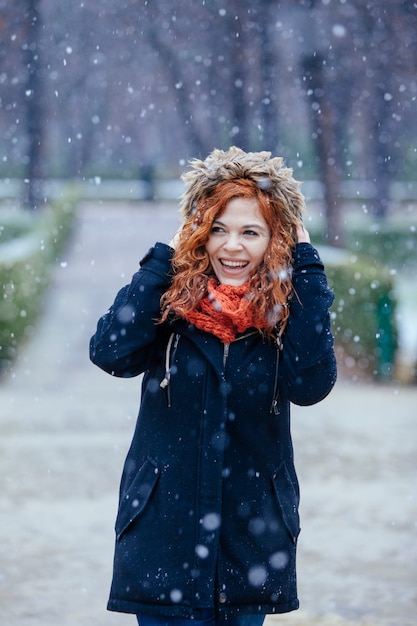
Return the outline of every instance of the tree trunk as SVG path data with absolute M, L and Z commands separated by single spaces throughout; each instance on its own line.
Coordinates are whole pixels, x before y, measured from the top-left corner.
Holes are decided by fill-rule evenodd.
M 264 0 L 260 6 L 261 10 L 258 12 L 258 16 L 260 31 L 260 70 L 262 83 L 261 86 L 262 90 L 261 105 L 262 149 L 275 153 L 278 147 L 279 140 L 278 119 L 278 113 L 276 99 L 277 65 L 274 52 L 274 46 L 270 31 L 270 24 L 273 23 L 270 9 L 275 3 L 271 0 Z
M 244 13 L 240 7 L 232 5 L 235 9 L 227 13 L 226 20 L 229 49 L 229 62 L 231 70 L 231 120 L 233 126 L 231 130 L 231 143 L 246 151 L 250 150 L 249 112 L 248 107 L 246 89 L 247 91 L 247 77 L 248 73 L 245 55 L 247 54 L 245 42 L 245 30 L 242 23 Z M 236 15 L 240 19 L 235 19 Z
M 179 61 L 176 57 L 175 52 L 171 47 L 163 42 L 157 33 L 157 28 L 150 26 L 147 30 L 147 35 L 150 43 L 154 49 L 160 56 L 162 64 L 169 76 L 172 87 L 176 95 L 178 104 L 177 108 L 177 112 L 182 120 L 186 141 L 190 148 L 192 157 L 205 158 L 207 150 L 204 139 L 202 138 L 194 121 L 194 117 L 187 83 Z
M 375 107 L 370 111 L 371 119 L 371 129 L 370 136 L 373 159 L 373 180 L 375 184 L 375 194 L 371 203 L 371 212 L 377 217 L 382 219 L 386 218 L 388 212 L 391 177 L 390 160 L 391 159 L 392 141 L 388 141 L 389 135 L 389 131 L 387 127 L 389 122 L 388 105 L 384 100 L 384 90 L 377 89 L 375 97 L 373 101 Z
M 44 126 L 42 99 L 42 83 L 40 49 L 41 20 L 39 8 L 40 0 L 26 0 L 26 11 L 25 15 L 26 27 L 26 45 L 24 49 L 24 58 L 27 74 L 25 94 L 26 100 L 27 160 L 25 175 L 24 205 L 31 210 L 37 210 L 44 201 L 42 190 L 43 186 L 43 170 L 42 161 Z
M 303 58 L 303 68 L 305 75 L 308 79 L 308 92 L 311 104 L 310 108 L 313 134 L 316 144 L 320 171 L 319 173 L 324 189 L 325 212 L 327 231 L 327 238 L 330 244 L 336 246 L 343 246 L 343 235 L 340 222 L 340 191 L 341 173 L 336 126 L 333 108 L 329 99 L 326 95 L 323 77 L 323 58 L 317 54 Z

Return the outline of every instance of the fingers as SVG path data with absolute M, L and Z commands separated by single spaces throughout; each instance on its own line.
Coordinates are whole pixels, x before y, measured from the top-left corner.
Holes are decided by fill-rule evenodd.
M 304 225 L 301 224 L 296 226 L 296 232 L 297 242 L 300 243 L 310 243 L 310 236 Z
M 177 231 L 169 243 L 169 246 L 175 250 L 178 244 L 182 228 L 182 225 Z

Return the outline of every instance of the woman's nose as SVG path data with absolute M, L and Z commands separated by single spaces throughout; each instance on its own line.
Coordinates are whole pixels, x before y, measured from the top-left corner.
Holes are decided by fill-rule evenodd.
M 224 244 L 224 248 L 229 251 L 241 250 L 242 249 L 242 245 L 240 241 L 239 235 L 229 234 Z

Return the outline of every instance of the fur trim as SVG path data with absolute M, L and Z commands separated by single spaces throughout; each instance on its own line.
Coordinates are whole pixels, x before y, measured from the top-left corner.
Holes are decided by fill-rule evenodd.
M 270 152 L 246 152 L 234 146 L 227 151 L 215 149 L 204 161 L 197 159 L 190 161 L 192 169 L 181 176 L 186 188 L 181 200 L 181 211 L 184 218 L 189 217 L 199 202 L 210 195 L 218 183 L 223 181 L 244 178 L 254 180 L 268 196 L 282 202 L 292 218 L 291 222 L 302 222 L 302 213 L 305 209 L 305 202 L 304 197 L 300 190 L 300 183 L 293 178 L 293 170 L 284 166 L 283 157 L 272 157 Z

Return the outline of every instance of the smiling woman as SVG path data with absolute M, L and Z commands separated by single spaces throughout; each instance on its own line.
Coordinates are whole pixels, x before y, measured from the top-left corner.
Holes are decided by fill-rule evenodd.
M 207 198 L 202 198 L 194 211 L 186 212 L 184 222 L 173 240 L 177 246 L 172 263 L 177 269 L 171 288 L 164 295 L 161 302 L 166 303 L 162 319 L 166 319 L 171 312 L 186 319 L 200 329 L 213 333 L 224 342 L 234 341 L 237 332 L 242 332 L 251 327 L 268 332 L 276 332 L 279 323 L 283 331 L 288 315 L 286 304 L 291 288 L 291 248 L 293 244 L 294 229 L 284 229 L 278 204 L 272 201 L 261 186 L 251 179 L 238 179 L 220 181 Z M 207 295 L 201 298 L 202 290 L 207 291 Z M 288 246 L 281 245 L 287 239 Z
M 108 609 L 137 614 L 140 626 L 261 626 L 266 613 L 284 613 L 298 608 L 295 568 L 297 539 L 300 530 L 298 481 L 294 465 L 290 429 L 290 402 L 306 406 L 321 401 L 335 384 L 336 370 L 328 309 L 333 301 L 319 256 L 300 221 L 305 202 L 291 171 L 267 152 L 247 153 L 233 147 L 228 152 L 214 151 L 204 162 L 196 160 L 184 178 L 183 223 L 169 246 L 158 242 L 146 255 L 130 284 L 121 289 L 109 310 L 101 317 L 89 348 L 92 361 L 114 376 L 128 377 L 144 373 L 139 417 L 121 480 L 112 589 Z
M 271 336 L 278 330 L 283 333 L 289 314 L 287 303 L 292 291 L 291 270 L 293 248 L 297 240 L 301 243 L 309 241 L 309 237 L 302 225 L 301 216 L 304 206 L 304 199 L 289 169 L 282 167 L 282 158 L 267 160 L 263 178 L 256 179 L 256 172 L 234 172 L 232 167 L 221 173 L 217 185 L 206 185 L 206 196 L 201 193 L 201 169 L 196 165 L 194 171 L 185 175 L 184 179 L 189 186 L 184 196 L 183 209 L 184 221 L 171 243 L 175 250 L 173 265 L 176 269 L 171 288 L 162 296 L 163 321 L 173 314 L 195 321 L 195 313 L 201 305 L 201 296 L 208 288 L 209 281 L 215 276 L 219 284 L 235 286 L 246 285 L 245 299 L 250 301 L 253 312 L 253 325 Z M 249 153 L 243 161 L 248 169 L 256 153 Z M 219 151 L 215 151 L 207 160 L 214 159 Z M 273 184 L 274 176 L 280 180 Z
M 251 276 L 262 262 L 270 239 L 270 230 L 259 209 L 257 198 L 245 198 L 235 197 L 230 200 L 219 217 L 214 220 L 208 240 L 205 246 L 213 270 L 220 284 L 241 285 L 248 281 Z

